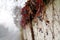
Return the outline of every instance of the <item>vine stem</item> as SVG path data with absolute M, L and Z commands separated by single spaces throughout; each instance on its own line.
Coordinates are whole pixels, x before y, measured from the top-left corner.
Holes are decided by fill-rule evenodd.
M 21 28 L 21 40 L 24 40 L 23 32 L 23 28 Z
M 32 38 L 32 40 L 36 40 L 34 38 L 34 33 L 32 25 L 32 22 L 30 22 L 30 26 Z
M 32 23 L 32 15 L 30 13 L 30 28 L 31 32 L 32 40 L 36 40 L 34 38 L 34 33 Z
M 53 18 L 52 23 L 53 24 L 52 27 L 52 40 L 54 40 L 54 15 L 55 17 L 54 10 L 54 0 L 52 0 L 52 10 L 53 10 L 52 14 Z

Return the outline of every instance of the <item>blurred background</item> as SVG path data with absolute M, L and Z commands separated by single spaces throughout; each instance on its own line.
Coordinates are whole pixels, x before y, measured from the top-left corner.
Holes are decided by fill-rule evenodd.
M 20 38 L 20 34 L 19 27 L 16 27 L 21 25 L 17 24 L 18 25 L 14 24 L 19 20 L 17 18 L 16 20 L 16 15 L 19 13 L 20 15 L 20 11 L 19 11 L 21 7 L 22 8 L 23 7 L 26 1 L 27 0 L 0 0 L 0 40 L 19 40 Z M 20 18 L 20 17 L 19 16 L 19 18 Z

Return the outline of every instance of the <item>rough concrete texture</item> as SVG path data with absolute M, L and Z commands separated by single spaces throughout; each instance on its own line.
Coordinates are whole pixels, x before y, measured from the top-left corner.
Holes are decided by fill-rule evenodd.
M 38 21 L 37 19 L 38 23 L 34 23 L 33 21 L 33 26 L 34 32 L 35 40 L 60 40 L 60 0 L 55 0 L 54 4 L 48 5 L 47 8 L 46 12 L 47 16 L 48 17 L 46 17 L 48 21 L 49 19 L 49 23 L 46 23 L 44 19 L 43 22 L 39 21 L 39 18 Z M 27 40 L 32 40 L 31 35 L 30 29 L 31 28 L 27 27 L 26 30 L 23 31 L 24 35 L 24 39 Z M 54 11 L 53 9 L 54 7 Z M 28 26 L 30 25 L 26 25 Z M 47 25 L 46 26 L 46 24 L 47 24 Z

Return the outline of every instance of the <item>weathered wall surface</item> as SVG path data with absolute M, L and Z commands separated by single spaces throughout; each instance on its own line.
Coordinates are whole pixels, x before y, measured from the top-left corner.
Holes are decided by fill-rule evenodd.
M 46 23 L 44 19 L 43 22 L 39 21 L 39 20 L 38 18 L 38 23 L 34 23 L 33 21 L 33 25 L 34 33 L 35 40 L 60 40 L 60 0 L 55 0 L 54 4 L 52 6 L 52 4 L 48 6 L 46 11 L 47 17 L 46 17 L 48 21 L 49 19 L 49 24 L 48 22 L 46 26 Z M 29 27 L 28 26 L 29 26 L 28 24 L 26 29 L 27 30 L 23 30 L 24 35 L 24 39 L 27 40 L 32 40 L 31 36 L 31 32 Z M 53 6 L 54 6 L 55 7 L 53 7 Z M 53 9 L 54 8 L 54 11 Z

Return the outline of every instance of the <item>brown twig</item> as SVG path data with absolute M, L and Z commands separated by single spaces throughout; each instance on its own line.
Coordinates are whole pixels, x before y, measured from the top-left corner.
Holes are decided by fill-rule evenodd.
M 34 38 L 34 33 L 32 25 L 32 22 L 30 22 L 30 26 L 32 38 L 32 40 L 36 40 Z

